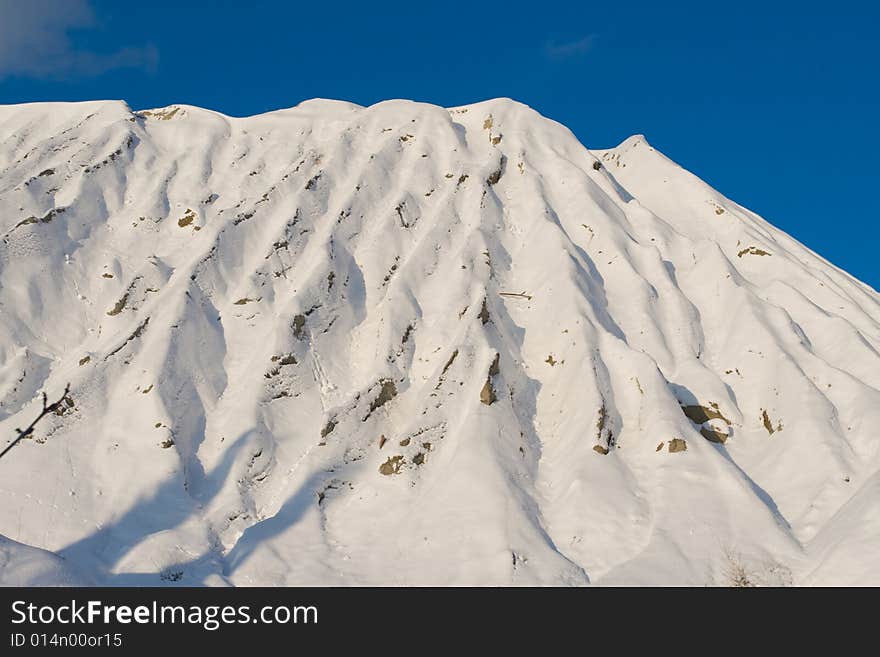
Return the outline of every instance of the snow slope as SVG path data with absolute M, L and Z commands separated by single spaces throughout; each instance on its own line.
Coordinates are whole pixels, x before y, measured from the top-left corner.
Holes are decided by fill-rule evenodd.
M 299 585 L 880 584 L 880 296 L 669 160 L 636 135 L 612 150 L 588 151 L 566 128 L 513 101 L 500 99 L 452 109 L 396 100 L 367 107 L 321 99 L 243 120 L 184 105 L 133 113 L 123 102 L 0 106 L 0 436 L 11 437 L 37 414 L 42 390 L 52 396 L 73 385 L 65 407 L 0 462 L 0 534 L 54 552 L 101 584 Z
M 94 584 L 63 559 L 49 552 L 21 544 L 0 536 L 0 586 L 89 586 Z

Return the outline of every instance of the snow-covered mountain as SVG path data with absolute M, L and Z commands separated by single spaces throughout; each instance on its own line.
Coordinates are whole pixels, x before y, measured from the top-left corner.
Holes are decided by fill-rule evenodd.
M 51 397 L 72 385 L 63 407 L 0 461 L 0 535 L 53 552 L 97 584 L 292 584 L 880 584 L 880 295 L 673 163 L 637 135 L 610 150 L 587 150 L 567 129 L 517 102 L 501 99 L 450 109 L 400 100 L 367 107 L 322 99 L 243 120 L 184 105 L 133 113 L 123 102 L 0 106 L 0 435 L 5 443 L 38 414 L 43 390 Z M 3 542 L 6 567 L 21 551 Z

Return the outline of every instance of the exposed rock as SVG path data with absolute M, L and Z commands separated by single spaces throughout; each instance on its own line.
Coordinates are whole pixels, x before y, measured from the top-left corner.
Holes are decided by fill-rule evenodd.
M 728 439 L 729 435 L 710 427 L 701 427 L 700 432 L 705 438 L 711 442 L 723 444 Z
M 776 431 L 781 431 L 783 427 L 781 421 L 778 422 L 776 427 L 774 427 L 768 413 L 766 409 L 762 409 L 762 422 L 764 427 L 768 432 L 768 434 L 772 436 Z
M 382 475 L 395 475 L 400 472 L 403 462 L 403 455 L 395 455 L 397 456 L 390 457 L 380 466 L 379 471 Z
M 773 255 L 766 251 L 753 246 L 750 246 L 738 252 L 737 256 L 741 258 L 746 254 L 760 256 L 768 256 Z
M 185 213 L 178 221 L 178 226 L 182 228 L 191 225 L 197 217 L 196 213 L 191 209 L 187 209 Z
M 668 444 L 668 449 L 669 453 L 683 452 L 687 450 L 687 442 L 683 439 L 675 438 L 670 440 Z M 661 445 L 662 448 L 662 442 Z
M 490 321 L 490 317 L 487 305 L 486 299 L 484 297 L 482 304 L 481 310 L 478 316 L 480 319 L 482 324 L 484 325 Z
M 713 419 L 719 419 L 730 425 L 731 421 L 724 416 L 719 409 L 717 404 L 710 402 L 708 407 L 700 405 L 682 405 L 681 407 L 684 414 L 696 424 L 702 424 Z
M 389 379 L 385 379 L 381 381 L 381 388 L 379 394 L 370 405 L 370 413 L 383 406 L 392 399 L 397 396 L 398 392 L 395 383 Z
M 303 334 L 303 329 L 305 325 L 306 320 L 305 315 L 301 314 L 296 314 L 293 319 L 293 335 L 298 339 L 302 338 Z
M 490 405 L 496 401 L 497 401 L 496 393 L 492 384 L 491 378 L 487 378 L 485 383 L 480 393 L 480 401 L 486 405 Z
M 337 425 L 337 421 L 334 419 L 330 419 L 325 425 L 321 431 L 321 437 L 323 438 L 330 434 L 334 430 Z

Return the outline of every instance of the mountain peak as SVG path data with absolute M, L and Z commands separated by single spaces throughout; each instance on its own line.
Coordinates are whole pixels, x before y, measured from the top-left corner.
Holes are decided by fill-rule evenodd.
M 880 572 L 876 544 L 877 466 L 880 413 L 880 297 L 752 212 L 733 202 L 634 135 L 613 149 L 588 150 L 568 129 L 505 97 L 449 108 L 399 99 L 368 106 L 320 99 L 252 117 L 236 118 L 182 104 L 131 112 L 122 102 L 2 106 L 0 120 L 12 135 L 0 149 L 0 435 L 32 420 L 45 390 L 52 397 L 72 384 L 64 404 L 9 456 L 19 462 L 5 476 L 0 535 L 55 553 L 99 583 L 274 584 L 727 584 L 734 571 L 757 583 L 865 584 Z

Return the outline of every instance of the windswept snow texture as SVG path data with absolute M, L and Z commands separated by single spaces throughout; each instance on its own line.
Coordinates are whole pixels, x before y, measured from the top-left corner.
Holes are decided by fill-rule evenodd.
M 43 550 L 19 544 L 0 535 L 0 587 L 17 586 L 33 587 L 38 586 L 89 586 L 94 584 L 58 556 Z
M 72 385 L 64 407 L 0 462 L 0 534 L 59 555 L 100 585 L 619 585 L 880 584 L 880 296 L 664 157 L 638 135 L 610 150 L 588 151 L 566 128 L 515 102 L 502 99 L 451 109 L 398 100 L 367 107 L 322 99 L 243 120 L 184 105 L 133 113 L 123 102 L 0 106 L 0 434 L 5 442 L 38 413 L 42 390 L 51 396 Z

